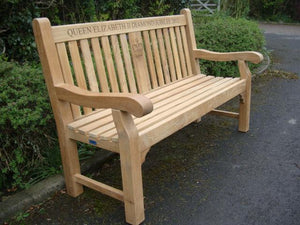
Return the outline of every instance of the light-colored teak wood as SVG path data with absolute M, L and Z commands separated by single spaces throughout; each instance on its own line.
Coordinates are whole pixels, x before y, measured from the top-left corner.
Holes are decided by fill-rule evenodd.
M 255 52 L 242 52 L 220 53 L 197 48 L 191 14 L 188 9 L 183 9 L 179 15 L 90 23 L 56 26 L 52 26 L 46 17 L 33 20 L 34 33 L 55 118 L 59 140 L 67 190 L 70 195 L 75 197 L 81 194 L 85 186 L 124 202 L 126 221 L 131 224 L 139 224 L 145 219 L 142 174 L 142 164 L 152 146 L 177 131 L 207 114 L 226 116 L 240 120 L 238 130 L 245 133 L 249 128 L 251 89 L 251 75 L 246 61 L 257 63 L 262 60 L 262 54 Z M 119 190 L 81 174 L 77 148 L 78 141 L 121 154 L 120 160 L 123 188 Z M 231 78 L 208 76 L 200 73 L 198 58 L 217 61 L 237 61 L 241 77 Z M 240 96 L 240 112 L 228 112 L 217 108 L 236 96 Z

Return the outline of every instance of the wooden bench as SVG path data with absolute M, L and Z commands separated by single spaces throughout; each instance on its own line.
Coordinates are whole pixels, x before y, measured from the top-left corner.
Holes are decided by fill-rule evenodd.
M 68 194 L 75 197 L 83 193 L 83 185 L 124 202 L 126 221 L 131 224 L 140 224 L 144 219 L 144 202 L 141 167 L 147 153 L 153 145 L 206 114 L 212 112 L 216 114 L 237 118 L 239 122 L 239 131 L 246 132 L 249 128 L 251 76 L 246 61 L 258 63 L 264 58 L 260 53 L 250 52 L 220 53 L 197 49 L 190 10 L 183 9 L 180 15 L 101 22 L 56 26 L 52 26 L 47 18 L 38 18 L 33 21 L 34 33 L 57 126 L 66 185 Z M 123 191 L 115 188 L 81 175 L 76 141 L 87 143 L 120 154 Z M 240 78 L 227 78 L 202 75 L 200 71 L 198 58 L 219 61 L 238 61 Z M 217 107 L 238 95 L 241 96 L 239 113 L 216 110 Z

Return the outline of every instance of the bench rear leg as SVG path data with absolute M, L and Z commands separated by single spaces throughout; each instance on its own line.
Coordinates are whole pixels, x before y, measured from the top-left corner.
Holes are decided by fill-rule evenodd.
M 123 187 L 124 199 L 126 222 L 131 224 L 136 225 L 140 224 L 145 219 L 144 210 L 144 201 L 142 179 L 142 155 L 139 149 L 139 144 L 138 133 L 134 123 L 130 114 L 121 111 L 113 110 L 113 117 L 118 131 L 120 151 L 120 158 L 122 179 Z
M 238 65 L 240 73 L 242 79 L 246 79 L 246 89 L 244 93 L 241 96 L 239 108 L 239 131 L 243 132 L 247 132 L 249 130 L 250 116 L 251 93 L 251 73 L 245 61 L 238 61 Z
M 60 145 L 62 160 L 63 167 L 64 171 L 64 175 L 67 192 L 67 193 L 73 197 L 77 197 L 79 195 L 83 192 L 83 188 L 81 184 L 75 182 L 73 176 L 76 174 L 80 174 L 80 166 L 77 148 L 77 143 L 74 141 L 66 137 L 60 139 Z

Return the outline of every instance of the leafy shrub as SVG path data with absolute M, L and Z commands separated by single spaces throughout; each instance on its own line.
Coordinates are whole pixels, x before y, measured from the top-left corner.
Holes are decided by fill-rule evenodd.
M 272 21 L 276 21 L 291 22 L 300 21 L 300 4 L 299 0 L 252 0 L 250 6 L 250 16 L 259 19 Z
M 257 23 L 243 19 L 236 19 L 222 15 L 216 15 L 212 17 L 202 17 L 198 15 L 195 21 L 195 31 L 197 43 L 197 47 L 213 51 L 223 52 L 240 51 L 257 51 L 262 52 L 265 41 L 262 33 L 257 24 Z M 218 76 L 238 76 L 237 62 L 217 62 L 202 60 L 200 62 L 202 71 L 208 74 L 212 74 Z
M 60 159 L 55 131 L 55 126 L 47 93 L 40 66 L 32 66 L 25 64 L 21 66 L 15 63 L 3 61 L 0 57 L 0 116 L 0 167 L 1 171 L 0 184 L 0 189 L 9 189 L 24 188 L 37 169 L 37 166 L 49 167 L 50 173 L 59 169 L 52 165 L 59 164 Z M 53 162 L 58 161 L 58 163 Z

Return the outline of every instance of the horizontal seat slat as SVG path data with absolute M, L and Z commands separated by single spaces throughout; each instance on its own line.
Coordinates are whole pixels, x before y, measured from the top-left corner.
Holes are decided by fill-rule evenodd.
M 174 97 L 175 96 L 178 94 L 181 94 L 187 91 L 192 91 L 199 88 L 204 87 L 214 82 L 216 82 L 217 81 L 212 78 L 214 77 L 208 77 L 204 78 L 195 82 L 182 86 L 160 95 L 154 98 L 151 98 L 151 100 L 155 105 L 155 107 L 157 107 L 161 104 L 163 100 L 170 98 L 170 96 Z
M 145 146 L 151 146 L 156 143 L 175 132 L 197 119 L 198 116 L 204 115 L 209 112 L 212 108 L 216 108 L 225 102 L 229 100 L 235 96 L 241 93 L 245 90 L 245 84 L 246 86 L 245 80 L 241 80 L 229 86 L 206 98 L 199 102 L 197 102 L 172 115 L 168 117 L 163 120 L 159 121 L 146 129 L 139 132 L 139 135 L 143 138 Z
M 158 121 L 163 121 L 170 116 L 185 109 L 185 108 L 202 100 L 216 92 L 221 90 L 227 86 L 235 82 L 233 81 L 235 80 L 229 80 L 226 82 L 225 78 L 224 80 L 221 80 L 213 85 L 203 88 L 206 90 L 201 90 L 193 92 L 190 94 L 172 103 L 167 105 L 163 108 L 159 110 L 159 114 L 158 112 L 155 116 L 153 116 L 146 121 L 142 123 L 137 124 L 137 127 L 139 131 L 141 131 L 156 123 L 160 122 Z
M 106 110 L 100 109 L 102 110 L 97 110 L 94 112 L 87 115 L 85 115 L 79 118 L 73 122 L 69 124 L 68 123 L 68 128 L 72 130 L 76 130 L 80 127 L 86 124 L 91 123 L 96 120 L 103 117 L 107 116 L 111 114 L 111 110 L 109 109 L 104 109 Z
M 191 86 L 187 86 L 186 88 L 185 86 L 185 92 L 180 92 L 175 95 L 174 96 L 174 93 L 169 94 L 173 97 L 167 98 L 163 101 L 159 102 L 159 104 L 154 104 L 154 111 L 151 113 L 141 118 L 135 118 L 135 123 L 138 124 L 148 119 L 153 117 L 158 114 L 165 111 L 169 108 L 171 108 L 178 104 L 182 102 L 181 100 L 173 101 L 181 97 L 187 92 L 191 92 L 189 88 Z M 110 125 L 112 126 L 109 126 L 110 130 L 105 129 L 105 130 L 100 128 L 91 132 L 90 135 L 94 137 L 105 136 L 103 137 L 112 136 L 116 133 L 116 130 L 114 129 L 114 125 Z M 204 91 L 209 88 L 203 89 L 202 87 L 206 85 L 201 85 L 195 88 Z M 163 109 L 159 109 L 159 107 L 164 105 Z M 201 81 L 205 81 L 205 79 L 201 77 Z M 216 80 L 220 80 L 222 78 L 215 78 Z M 196 90 L 192 89 L 192 93 Z M 210 82 L 207 85 L 208 85 L 212 82 Z M 105 128 L 107 128 L 106 125 Z M 183 86 L 178 86 L 181 87 Z
M 163 87 L 158 88 L 146 94 L 152 101 L 154 105 L 154 110 L 149 114 L 140 118 L 133 118 L 140 135 L 144 135 L 152 129 L 156 129 L 156 124 L 160 124 L 177 114 L 186 111 L 187 108 L 199 106 L 207 101 L 217 94 L 222 92 L 224 89 L 232 87 L 237 84 L 243 84 L 239 78 L 227 78 L 208 76 L 197 76 L 196 80 L 195 77 L 190 77 Z M 107 141 L 118 142 L 118 135 L 111 114 L 111 110 L 102 110 L 98 112 L 69 124 L 69 128 L 74 131 L 79 131 L 80 135 L 84 135 L 93 139 L 101 141 Z M 156 94 L 157 91 L 160 94 Z
M 78 131 L 83 134 L 86 134 L 91 131 L 102 127 L 108 124 L 113 120 L 112 115 L 107 115 L 109 116 L 106 116 L 100 119 L 93 121 L 93 122 L 79 128 Z
M 146 92 L 145 95 L 146 97 L 150 98 L 150 99 L 162 94 L 175 88 L 177 88 L 186 84 L 191 83 L 198 79 L 206 77 L 205 75 L 197 75 L 195 76 L 190 77 L 180 80 L 178 80 L 174 82 L 170 85 L 162 86 L 156 89 L 155 90 L 155 91 Z
M 191 90 L 187 90 L 183 92 L 166 99 L 163 101 L 155 105 L 155 109 L 152 113 L 145 116 L 141 118 L 137 118 L 135 121 L 138 127 L 142 122 L 143 122 L 150 119 L 151 120 L 155 119 L 156 117 L 160 117 L 157 119 L 162 119 L 161 114 L 171 114 L 181 109 L 181 105 L 186 105 L 186 103 L 192 100 L 196 101 L 206 96 L 208 94 L 213 92 L 209 90 L 219 86 L 220 86 L 227 81 L 228 80 L 222 79 L 217 79 L 216 82 L 210 82 L 206 85 L 204 85 L 205 83 L 199 87 L 198 88 L 196 87 Z
M 160 133 L 160 129 L 156 128 L 156 124 L 160 124 L 165 125 L 166 121 L 170 118 L 174 118 L 174 115 L 183 114 L 189 111 L 185 109 L 189 108 L 191 110 L 200 106 L 205 103 L 210 101 L 217 95 L 222 95 L 224 89 L 230 89 L 230 88 L 234 89 L 232 93 L 234 93 L 233 96 L 238 95 L 234 91 L 239 90 L 237 91 L 243 90 L 245 82 L 238 79 L 234 79 L 228 80 L 224 83 L 224 78 L 221 83 L 210 90 L 205 91 L 204 93 L 190 98 L 186 101 L 182 100 L 180 104 L 174 107 L 170 110 L 163 110 L 162 113 L 156 115 L 152 117 L 148 120 L 136 124 L 140 135 L 144 135 L 149 132 L 153 129 L 157 129 L 157 132 Z M 118 138 L 116 131 L 115 133 L 106 133 L 106 135 L 112 135 L 110 140 L 117 142 Z M 220 105 L 214 106 L 210 105 L 205 105 L 204 108 L 209 111 Z M 193 119 L 190 120 L 190 123 L 196 119 L 200 117 L 196 114 Z M 168 123 L 170 124 L 165 126 L 171 126 L 172 128 L 172 123 Z M 189 118 L 189 113 L 187 115 Z M 184 126 L 188 124 L 187 122 Z M 165 136 L 166 137 L 169 135 Z

